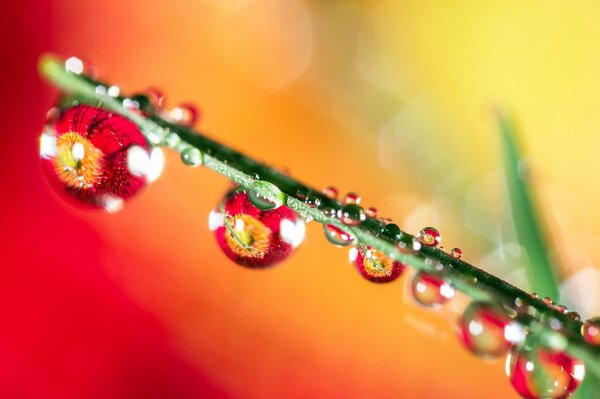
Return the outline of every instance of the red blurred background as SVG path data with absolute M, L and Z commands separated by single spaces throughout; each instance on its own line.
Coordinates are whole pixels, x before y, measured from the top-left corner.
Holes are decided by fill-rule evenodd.
M 480 134 L 490 123 L 480 113 L 496 95 L 532 113 L 524 128 L 552 133 L 546 109 L 516 89 L 513 97 L 489 83 L 481 85 L 483 102 L 460 69 L 464 54 L 450 54 L 442 26 L 469 12 L 495 20 L 501 14 L 507 27 L 513 22 L 505 13 L 469 4 L 441 11 L 435 6 L 404 6 L 390 13 L 374 6 L 390 2 L 321 2 L 296 0 L 178 1 L 174 2 L 122 1 L 26 0 L 4 4 L 0 13 L 3 143 L 1 150 L 0 296 L 4 314 L 0 326 L 0 398 L 302 398 L 307 397 L 516 398 L 504 374 L 502 361 L 484 362 L 466 353 L 455 338 L 454 321 L 466 301 L 461 297 L 437 313 L 412 306 L 405 290 L 406 277 L 384 287 L 366 282 L 347 264 L 347 253 L 325 242 L 319 225 L 309 224 L 307 242 L 282 266 L 266 271 L 250 271 L 227 262 L 207 228 L 207 215 L 229 183 L 207 170 L 189 170 L 171 153 L 162 177 L 115 215 L 81 212 L 66 205 L 48 188 L 40 170 L 37 139 L 57 91 L 39 79 L 35 65 L 42 52 L 80 56 L 97 66 L 102 76 L 129 92 L 157 85 L 165 90 L 170 106 L 188 99 L 203 109 L 202 128 L 216 138 L 272 164 L 289 167 L 293 175 L 319 188 L 334 183 L 343 191 L 359 190 L 367 207 L 374 204 L 409 230 L 432 224 L 441 227 L 448 246 L 461 245 L 468 261 L 486 260 L 491 270 L 511 274 L 485 256 L 498 242 L 467 228 L 456 198 L 462 198 L 465 184 L 497 169 L 494 139 Z M 570 141 L 580 156 L 565 155 L 567 168 L 545 163 L 546 179 L 593 204 L 599 193 L 571 180 L 571 172 L 597 163 L 584 146 L 594 120 L 576 128 Z M 541 197 L 552 203 L 547 213 L 571 216 L 563 230 L 577 231 L 589 215 L 572 212 L 570 196 L 550 190 Z M 535 160 L 543 163 L 564 153 L 559 144 L 544 148 L 545 135 L 526 138 Z M 389 126 L 418 131 L 415 139 L 389 142 Z M 425 82 L 439 82 L 439 59 L 448 60 L 449 86 L 429 88 Z M 428 31 L 413 21 L 423 20 L 442 44 L 427 44 Z M 379 59 L 400 59 L 407 54 L 414 56 L 405 64 L 373 64 Z M 357 48 L 364 57 L 357 68 L 348 66 Z M 489 198 L 490 219 L 497 218 L 493 188 Z M 371 20 L 356 43 L 354 28 Z M 586 245 L 593 246 L 597 232 L 590 226 Z M 526 61 L 525 74 L 545 58 Z M 566 270 L 573 273 L 583 266 L 565 261 Z M 517 72 L 497 76 L 501 86 Z M 487 59 L 488 44 L 481 44 L 480 59 Z M 590 249 L 586 257 L 592 264 L 598 250 Z M 415 40 L 423 46 L 413 48 L 405 44 Z M 430 134 L 448 122 L 448 130 Z M 545 29 L 540 21 L 534 32 Z M 458 97 L 449 99 L 447 89 Z

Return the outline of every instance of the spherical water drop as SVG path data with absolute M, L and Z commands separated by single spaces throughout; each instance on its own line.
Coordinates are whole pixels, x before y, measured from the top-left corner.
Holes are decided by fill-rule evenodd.
M 414 299 L 423 306 L 432 308 L 442 305 L 455 296 L 455 290 L 450 283 L 442 278 L 432 274 L 420 271 L 413 278 L 411 286 L 411 292 Z
M 73 201 L 84 208 L 95 208 L 104 209 L 109 212 L 114 212 L 122 208 L 123 202 L 145 186 L 152 171 L 151 151 L 146 139 L 136 125 L 124 117 L 99 108 L 83 105 L 78 105 L 62 111 L 51 124 L 46 127 L 40 139 L 40 153 L 44 170 L 53 187 L 65 195 L 66 199 Z
M 197 122 L 200 116 L 200 113 L 197 107 L 191 104 L 185 103 L 181 104 L 169 111 L 169 117 L 175 122 L 182 125 L 187 126 L 194 126 Z
M 553 350 L 541 347 L 531 347 L 526 344 L 519 347 L 514 346 L 506 360 L 506 372 L 514 388 L 523 398 L 532 399 L 546 398 L 551 399 L 563 399 L 568 397 L 577 387 L 584 377 L 585 373 L 585 367 L 580 361 L 563 352 Z
M 383 283 L 392 281 L 398 278 L 406 268 L 402 263 L 391 259 L 380 251 L 367 247 L 355 247 L 350 250 L 350 261 L 354 263 L 361 274 L 367 280 L 378 283 Z
M 248 197 L 251 203 L 260 210 L 270 210 L 275 209 L 285 204 L 288 196 L 280 190 L 277 186 L 267 181 L 256 180 L 249 187 Z
M 336 187 L 332 186 L 327 186 L 329 187 L 324 188 L 322 192 L 324 196 L 330 199 L 337 199 L 338 193 L 338 191 Z
M 320 205 L 321 201 L 321 200 L 318 196 L 314 195 L 309 195 L 305 200 L 305 202 L 309 207 L 314 208 L 318 207 Z
M 152 106 L 157 109 L 163 107 L 165 103 L 166 99 L 166 98 L 163 91 L 159 89 L 155 88 L 150 88 L 145 91 L 145 95 L 147 96 L 150 101 Z
M 391 241 L 397 241 L 401 239 L 402 235 L 402 233 L 398 225 L 394 223 L 390 223 L 386 225 L 385 225 L 381 231 L 380 235 L 385 238 Z
M 460 259 L 462 256 L 462 250 L 459 248 L 453 248 L 450 252 L 450 254 L 453 258 L 458 259 Z
M 377 218 L 378 214 L 378 212 L 377 208 L 373 207 L 370 207 L 365 210 L 367 217 L 372 218 Z
M 438 230 L 432 227 L 423 228 L 418 234 L 417 238 L 421 243 L 427 246 L 438 246 L 441 242 L 441 236 Z
M 478 356 L 494 358 L 506 353 L 510 349 L 511 343 L 505 336 L 505 332 L 510 323 L 509 317 L 497 306 L 488 303 L 478 302 L 473 302 L 465 310 L 460 323 L 460 332 L 463 344 L 472 352 Z
M 332 224 L 324 225 L 324 229 L 325 235 L 328 240 L 334 244 L 338 246 L 347 246 L 352 244 L 355 240 L 353 236 L 349 233 Z
M 589 344 L 597 346 L 600 345 L 600 317 L 597 317 L 586 320 L 583 324 L 582 329 L 582 334 L 586 342 L 590 343 Z
M 296 192 L 296 196 L 299 200 L 304 201 L 306 201 L 310 194 L 310 190 L 306 187 L 299 187 Z
M 581 317 L 578 312 L 575 311 L 571 311 L 567 313 L 567 316 L 571 318 L 572 320 L 576 321 L 580 321 L 581 319 Z
M 285 206 L 281 206 L 276 209 L 264 211 L 257 208 L 250 201 L 246 192 L 239 189 L 235 189 L 228 192 L 217 208 L 211 212 L 209 219 L 209 228 L 213 230 L 218 243 L 225 254 L 236 263 L 251 268 L 263 268 L 271 266 L 287 258 L 298 245 L 304 240 L 305 226 L 296 213 Z
M 347 204 L 338 210 L 338 217 L 343 224 L 351 226 L 356 226 L 362 223 L 366 218 L 363 208 L 355 204 Z
M 361 200 L 361 199 L 360 195 L 354 192 L 350 192 L 346 194 L 344 201 L 345 204 L 356 204 L 356 205 L 360 204 Z
M 184 164 L 193 167 L 197 167 L 203 164 L 203 155 L 199 149 L 191 146 L 188 146 L 181 151 L 181 159 Z

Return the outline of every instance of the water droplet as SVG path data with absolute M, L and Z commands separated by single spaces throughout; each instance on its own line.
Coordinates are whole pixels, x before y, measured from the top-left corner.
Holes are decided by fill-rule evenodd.
M 197 167 L 203 164 L 203 155 L 199 149 L 195 147 L 189 146 L 181 151 L 181 159 L 184 164 L 193 167 Z
M 334 209 L 329 207 L 322 209 L 323 214 L 328 217 L 333 218 L 331 217 L 336 217 L 337 213 L 338 212 Z
M 450 254 L 453 258 L 458 259 L 460 259 L 462 256 L 462 250 L 459 248 L 453 248 L 450 252 Z
M 64 110 L 53 123 L 47 125 L 40 139 L 40 153 L 43 169 L 51 184 L 55 188 L 69 200 L 86 209 L 95 208 L 115 212 L 122 208 L 124 202 L 148 183 L 152 165 L 150 147 L 138 127 L 126 118 L 99 108 L 83 105 L 78 105 Z
M 120 88 L 117 86 L 113 85 L 109 87 L 108 86 L 107 92 L 108 96 L 116 98 L 117 97 L 120 95 Z
M 549 306 L 553 305 L 553 301 L 550 297 L 546 297 L 542 299 L 543 303 Z
M 370 207 L 365 210 L 367 217 L 372 218 L 377 218 L 378 214 L 378 212 L 377 208 L 373 207 Z
M 345 204 L 356 204 L 356 205 L 360 204 L 361 200 L 361 199 L 360 195 L 354 192 L 350 192 L 346 194 L 344 201 Z
M 432 308 L 442 305 L 455 296 L 455 290 L 450 283 L 442 278 L 432 274 L 421 271 L 413 277 L 411 288 L 411 292 L 414 299 L 423 306 Z
M 406 268 L 402 263 L 391 259 L 380 251 L 367 247 L 355 247 L 350 250 L 350 261 L 354 263 L 361 274 L 367 280 L 378 283 L 383 283 L 392 281 L 399 277 Z
M 523 345 L 512 349 L 506 360 L 506 372 L 515 390 L 523 397 L 535 399 L 541 398 L 558 399 L 564 399 L 572 393 L 583 379 L 585 374 L 585 367 L 580 361 L 563 352 L 551 350 L 547 348 Z
M 555 309 L 564 314 L 567 314 L 568 312 L 568 308 L 564 305 L 557 305 Z
M 263 268 L 271 266 L 286 259 L 292 252 L 304 239 L 305 229 L 304 223 L 299 219 L 298 215 L 286 206 L 281 206 L 276 209 L 263 211 L 255 207 L 250 201 L 246 192 L 239 189 L 235 189 L 228 192 L 216 209 L 212 211 L 209 217 L 209 227 L 213 231 L 220 247 L 227 256 L 238 264 L 251 268 Z
M 200 113 L 197 107 L 191 104 L 185 103 L 177 106 L 169 111 L 169 118 L 175 122 L 182 125 L 191 127 L 195 125 L 200 117 Z
M 505 331 L 510 323 L 509 317 L 497 306 L 488 303 L 478 302 L 473 302 L 465 310 L 460 323 L 460 334 L 463 343 L 470 351 L 479 356 L 493 358 L 506 353 L 510 349 L 511 344 L 505 336 Z
M 338 193 L 338 191 L 336 187 L 332 186 L 327 186 L 329 187 L 324 188 L 322 192 L 324 196 L 330 199 L 334 199 L 333 200 L 337 199 Z
M 426 227 L 421 230 L 417 236 L 417 239 L 423 244 L 427 246 L 438 246 L 441 242 L 441 236 L 438 230 L 432 227 Z
M 267 181 L 257 180 L 252 183 L 249 187 L 248 197 L 251 203 L 259 209 L 262 210 L 268 210 L 275 209 L 285 204 L 288 196 L 280 190 L 277 186 Z
M 310 194 L 310 190 L 306 187 L 299 187 L 296 192 L 296 196 L 299 200 L 304 201 L 308 198 Z
M 347 246 L 352 244 L 355 240 L 353 236 L 349 233 L 332 224 L 324 225 L 324 229 L 325 235 L 328 240 L 334 244 L 338 246 Z
M 347 204 L 342 207 L 338 212 L 338 217 L 341 222 L 346 225 L 352 226 L 356 226 L 362 223 L 366 218 L 363 208 L 355 204 Z
M 587 320 L 583 323 L 581 332 L 583 337 L 585 341 L 592 345 L 596 345 L 596 346 L 600 345 L 600 317 L 596 317 Z
M 177 134 L 173 132 L 169 132 L 165 137 L 164 142 L 169 148 L 176 149 L 181 143 L 182 142 L 178 134 Z
M 309 195 L 305 200 L 305 202 L 309 207 L 314 208 L 318 207 L 320 205 L 321 201 L 321 200 L 318 196 L 314 195 Z
M 539 299 L 539 295 L 536 293 L 532 293 L 531 296 L 533 299 Z
M 386 225 L 385 225 L 381 231 L 381 236 L 391 241 L 398 241 L 402 238 L 402 233 L 398 225 L 394 223 L 390 223 Z
M 580 321 L 581 319 L 581 317 L 578 312 L 575 311 L 571 311 L 567 313 L 567 316 L 571 318 L 572 320 L 576 321 Z
M 145 94 L 148 98 L 149 99 L 152 106 L 157 109 L 163 107 L 166 100 L 166 98 L 164 94 L 164 92 L 159 89 L 155 88 L 147 88 L 149 89 L 145 90 Z
M 84 69 L 84 64 L 82 60 L 76 57 L 69 57 L 65 62 L 65 69 L 70 72 L 78 75 L 83 73 Z

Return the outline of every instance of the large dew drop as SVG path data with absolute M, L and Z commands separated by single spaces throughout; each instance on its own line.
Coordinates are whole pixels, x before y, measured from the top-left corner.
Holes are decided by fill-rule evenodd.
M 347 204 L 338 210 L 338 217 L 341 222 L 346 225 L 352 226 L 356 226 L 362 223 L 366 218 L 363 208 L 358 205 L 354 204 Z
M 354 236 L 350 233 L 334 225 L 330 224 L 326 224 L 324 227 L 324 232 L 326 237 L 328 241 L 338 246 L 347 246 L 353 244 L 355 240 Z
M 504 354 L 510 349 L 512 337 L 509 335 L 511 331 L 511 319 L 504 313 L 500 307 L 491 304 L 480 302 L 472 302 L 465 310 L 460 322 L 460 336 L 465 347 L 470 351 L 476 355 L 489 358 L 497 357 Z
M 106 110 L 85 105 L 78 105 L 64 110 L 51 119 L 40 138 L 40 154 L 44 171 L 50 182 L 68 200 L 83 208 L 97 208 L 112 212 L 120 210 L 124 202 L 160 174 L 163 159 L 159 149 L 153 157 L 149 144 L 137 126 L 124 117 Z
M 563 352 L 554 351 L 546 348 L 523 345 L 519 347 L 513 347 L 506 361 L 506 372 L 514 389 L 525 399 L 563 399 L 569 397 L 573 393 L 585 376 L 585 368 L 582 362 Z
M 252 268 L 263 268 L 271 266 L 287 258 L 298 245 L 303 241 L 305 234 L 305 225 L 295 212 L 285 206 L 270 210 L 262 210 L 253 205 L 250 201 L 246 192 L 239 189 L 234 189 L 227 193 L 216 209 L 212 211 L 209 217 L 209 228 L 213 230 L 219 246 L 228 257 L 240 265 Z
M 378 283 L 384 283 L 392 281 L 400 277 L 406 266 L 400 262 L 392 260 L 380 251 L 367 247 L 358 246 L 350 249 L 349 256 L 350 261 L 354 263 L 361 274 L 367 280 Z
M 416 302 L 426 307 L 432 308 L 437 307 L 445 303 L 449 300 L 453 298 L 455 294 L 455 290 L 450 283 L 442 278 L 432 274 L 420 271 L 413 278 L 411 286 L 411 293 Z

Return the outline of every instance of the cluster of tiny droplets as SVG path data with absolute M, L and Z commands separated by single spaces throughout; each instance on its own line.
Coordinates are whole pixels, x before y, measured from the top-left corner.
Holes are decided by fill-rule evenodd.
M 512 384 L 519 394 L 527 398 L 564 398 L 574 391 L 584 375 L 584 364 L 565 353 L 566 340 L 548 339 L 549 344 L 542 347 L 529 342 L 529 330 L 515 319 L 517 313 L 499 305 L 489 302 L 472 302 L 465 310 L 460 321 L 459 332 L 462 343 L 473 353 L 484 358 L 493 358 L 508 354 L 506 371 Z M 255 176 L 253 183 L 245 190 L 228 193 L 217 211 L 212 211 L 209 224 L 225 238 L 220 244 L 237 263 L 252 267 L 265 267 L 286 257 L 304 238 L 304 221 L 311 221 L 310 217 L 297 214 L 287 207 L 287 195 L 276 186 Z M 360 206 L 361 198 L 355 191 L 346 194 L 339 209 L 321 207 L 321 198 L 302 187 L 295 196 L 311 208 L 319 208 L 328 218 L 335 218 L 345 226 L 352 227 L 359 226 L 368 219 L 377 219 L 383 225 L 380 236 L 397 243 L 401 252 L 407 251 L 405 243 L 400 242 L 403 232 L 390 218 L 381 218 L 376 207 L 364 209 Z M 351 259 L 365 278 L 374 282 L 389 282 L 400 276 L 406 266 L 367 246 L 356 245 L 357 241 L 351 232 L 332 224 L 324 224 L 325 237 L 337 246 L 351 246 Z M 191 128 L 198 122 L 200 114 L 196 106 L 186 103 L 170 109 L 165 109 L 165 96 L 159 89 L 148 89 L 145 93 L 121 100 L 124 107 L 144 115 L 151 112 L 171 122 Z M 444 269 L 440 263 L 434 270 L 416 272 L 410 286 L 412 296 L 418 304 L 428 308 L 439 307 L 455 296 L 455 290 L 441 273 Z M 186 143 L 174 132 L 166 132 L 163 137 L 147 139 L 153 144 L 163 144 L 178 151 L 184 164 L 193 167 L 203 165 L 203 154 L 199 149 Z M 445 252 L 458 261 L 462 256 L 462 251 L 456 247 L 447 252 L 440 246 L 441 236 L 438 230 L 432 227 L 425 227 L 415 236 L 412 249 L 418 251 L 422 246 L 433 247 Z M 600 346 L 600 316 L 586 320 L 581 327 L 581 335 L 589 345 Z M 96 70 L 74 56 L 65 61 L 65 69 L 72 73 L 96 77 Z M 550 297 L 540 298 L 534 293 L 532 298 L 576 321 L 580 320 L 579 314 L 553 302 Z M 96 94 L 119 98 L 121 90 L 116 86 L 97 85 Z M 330 185 L 322 191 L 323 197 L 338 201 L 338 190 Z M 553 330 L 559 331 L 563 324 L 551 317 L 545 320 Z M 48 112 L 49 123 L 57 117 L 57 109 Z M 518 297 L 514 303 L 520 311 L 525 303 Z M 248 254 L 260 253 L 260 257 L 247 260 Z M 236 212 L 229 214 L 222 210 L 230 206 Z M 266 264 L 260 262 L 266 256 L 274 259 Z M 247 206 L 255 207 L 256 211 L 246 212 Z M 544 374 L 541 383 L 536 373 Z M 281 220 L 280 224 L 272 225 L 273 220 Z M 233 197 L 236 201 L 233 205 L 228 203 Z M 269 216 L 274 212 L 279 212 L 277 217 Z M 253 247 L 258 242 L 261 248 Z M 243 245 L 233 249 L 232 245 Z

